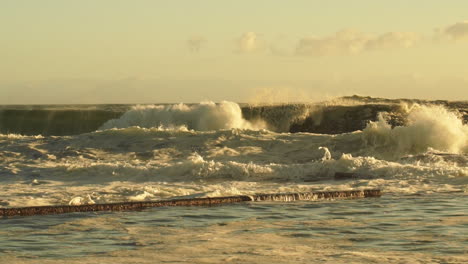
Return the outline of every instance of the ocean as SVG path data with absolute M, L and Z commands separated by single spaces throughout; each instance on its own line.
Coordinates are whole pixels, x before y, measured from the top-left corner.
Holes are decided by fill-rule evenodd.
M 468 263 L 468 102 L 392 99 L 350 96 L 317 103 L 248 104 L 230 102 L 189 104 L 115 105 L 0 105 L 0 208 L 57 205 L 75 205 L 262 194 L 380 189 L 383 197 L 358 199 L 330 199 L 311 201 L 270 201 L 214 206 L 151 208 L 139 211 L 74 213 L 68 214 L 0 218 L 0 263 L 267 263 Z

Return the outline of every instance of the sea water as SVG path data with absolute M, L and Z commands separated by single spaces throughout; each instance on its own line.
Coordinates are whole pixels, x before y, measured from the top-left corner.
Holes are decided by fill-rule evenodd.
M 0 111 L 0 207 L 15 207 L 45 205 L 82 204 L 270 193 L 347 190 L 378 188 L 384 192 L 381 198 L 304 202 L 262 202 L 210 207 L 155 208 L 138 212 L 92 213 L 8 218 L 0 219 L 0 263 L 96 263 L 175 262 L 211 263 L 228 262 L 262 263 L 266 262 L 285 263 L 325 262 L 354 263 L 466 263 L 468 247 L 468 195 L 468 134 L 466 102 L 395 100 L 352 97 L 323 103 L 257 106 L 237 104 L 232 102 L 189 104 L 62 106 L 3 106 Z M 335 172 L 353 173 L 354 177 L 343 180 L 334 180 Z

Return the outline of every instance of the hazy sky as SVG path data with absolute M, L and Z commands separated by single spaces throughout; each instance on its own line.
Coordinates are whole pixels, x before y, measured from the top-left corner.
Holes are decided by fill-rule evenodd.
M 253 100 L 276 101 L 318 100 L 326 97 L 357 94 L 373 96 L 463 100 L 468 100 L 468 0 L 394 0 L 390 1 L 366 0 L 256 0 L 223 1 L 219 0 L 80 0 L 75 1 L 53 0 L 0 0 L 0 104 L 63 103 L 137 103 L 218 101 L 223 99 L 244 102 Z

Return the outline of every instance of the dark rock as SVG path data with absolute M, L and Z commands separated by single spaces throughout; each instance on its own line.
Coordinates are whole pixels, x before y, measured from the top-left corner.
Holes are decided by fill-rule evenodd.
M 0 217 L 24 216 L 58 214 L 81 212 L 112 211 L 119 211 L 140 210 L 152 207 L 185 206 L 208 206 L 246 202 L 253 201 L 285 201 L 308 200 L 326 199 L 347 198 L 354 198 L 377 197 L 381 197 L 381 190 L 361 190 L 341 191 L 319 192 L 291 193 L 260 194 L 249 196 L 246 195 L 206 198 L 179 199 L 156 201 L 134 202 L 111 203 L 103 204 L 94 204 L 71 206 L 73 205 L 57 206 L 42 206 L 30 207 L 8 208 L 0 208 Z

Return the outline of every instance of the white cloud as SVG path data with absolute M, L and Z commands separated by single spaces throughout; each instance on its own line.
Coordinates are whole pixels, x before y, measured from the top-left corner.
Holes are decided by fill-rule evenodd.
M 236 39 L 236 50 L 234 51 L 241 53 L 248 53 L 256 51 L 261 49 L 261 42 L 260 42 L 258 34 L 254 32 L 246 32 Z
M 410 32 L 390 32 L 379 35 L 373 35 L 354 30 L 343 30 L 337 32 L 333 35 L 321 38 L 316 37 L 300 39 L 295 51 L 297 55 L 312 56 L 341 55 L 354 54 L 366 51 L 374 50 L 400 48 L 405 48 L 413 46 L 420 38 L 418 34 Z
M 187 40 L 187 44 L 190 51 L 195 52 L 199 52 L 201 48 L 202 44 L 207 40 L 204 37 L 200 36 L 192 36 Z
M 444 29 L 446 30 L 442 31 L 447 35 L 456 40 L 464 38 L 468 38 L 468 21 L 462 21 L 464 22 L 459 22 L 449 26 Z
M 296 54 L 300 55 L 319 56 L 323 55 L 344 54 L 351 54 L 360 52 L 364 47 L 369 38 L 367 35 L 358 31 L 350 30 L 344 30 L 337 32 L 332 36 L 321 38 L 317 37 L 305 38 L 301 38 L 296 48 Z
M 410 32 L 389 32 L 384 34 L 380 35 L 375 38 L 369 40 L 366 44 L 366 48 L 370 50 L 371 49 L 381 49 L 404 48 L 408 48 L 412 46 L 422 38 L 416 33 Z

